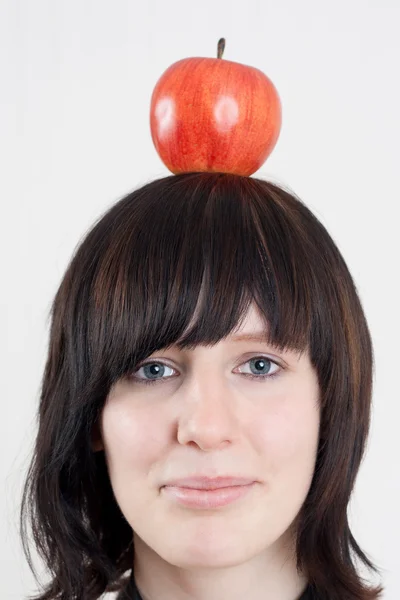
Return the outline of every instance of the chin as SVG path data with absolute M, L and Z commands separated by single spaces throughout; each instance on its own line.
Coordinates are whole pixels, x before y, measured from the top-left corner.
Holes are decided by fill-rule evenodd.
M 264 545 L 260 546 L 253 542 L 244 540 L 239 538 L 234 540 L 231 536 L 225 536 L 202 535 L 196 536 L 191 539 L 180 540 L 176 536 L 174 539 L 174 544 L 167 546 L 163 543 L 161 547 L 157 548 L 158 554 L 169 563 L 182 568 L 223 568 L 235 566 L 243 563 L 250 559 L 264 549 Z
M 232 549 L 229 553 L 222 554 L 218 549 L 203 549 L 197 548 L 191 552 L 187 551 L 180 552 L 179 548 L 176 548 L 171 551 L 167 551 L 161 555 L 168 563 L 180 568 L 185 569 L 225 568 L 239 565 L 252 558 L 243 552 L 240 547 L 236 549 Z

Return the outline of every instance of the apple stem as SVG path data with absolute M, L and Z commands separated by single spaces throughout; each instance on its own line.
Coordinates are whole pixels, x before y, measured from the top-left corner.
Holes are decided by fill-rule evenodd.
M 218 40 L 217 53 L 217 58 L 221 59 L 225 48 L 225 38 L 220 38 L 219 42 Z

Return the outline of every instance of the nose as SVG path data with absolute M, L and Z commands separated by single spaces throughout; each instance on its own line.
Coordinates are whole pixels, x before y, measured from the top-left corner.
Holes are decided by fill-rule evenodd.
M 190 444 L 197 446 L 204 451 L 219 449 L 237 439 L 239 434 L 239 421 L 237 411 L 237 398 L 234 390 L 222 375 L 211 375 L 209 370 L 207 375 L 199 373 L 190 377 L 187 385 L 182 392 L 184 396 L 182 404 L 183 408 L 179 414 L 177 438 L 181 445 Z

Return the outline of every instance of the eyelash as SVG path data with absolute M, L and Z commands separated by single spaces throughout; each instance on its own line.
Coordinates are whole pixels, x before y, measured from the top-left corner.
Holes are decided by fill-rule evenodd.
M 245 364 L 250 361 L 260 359 L 265 360 L 279 367 L 280 368 L 276 372 L 271 374 L 257 375 L 245 373 L 240 373 L 240 375 L 250 379 L 264 382 L 267 379 L 271 380 L 280 375 L 281 371 L 285 369 L 275 361 L 267 357 L 263 356 L 254 356 L 241 364 Z M 135 378 L 132 374 L 129 379 L 134 379 L 141 384 L 147 385 L 151 385 L 160 383 L 165 382 L 165 380 L 171 379 L 175 376 L 171 376 L 157 379 L 145 379 Z M 141 364 L 137 367 L 137 370 L 147 365 L 154 364 L 159 364 L 167 367 L 173 369 L 172 367 L 162 361 L 152 360 L 153 361 L 148 361 Z

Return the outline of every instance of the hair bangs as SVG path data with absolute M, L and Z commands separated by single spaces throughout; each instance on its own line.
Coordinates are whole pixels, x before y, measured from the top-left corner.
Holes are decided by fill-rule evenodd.
M 88 310 L 80 310 L 88 319 L 88 337 L 92 345 L 92 360 L 101 362 L 97 367 L 113 381 L 134 368 L 136 364 L 157 350 L 176 344 L 181 348 L 192 348 L 198 345 L 212 345 L 239 328 L 251 303 L 255 302 L 264 321 L 267 341 L 275 347 L 305 350 L 309 341 L 312 310 L 310 288 L 311 273 L 302 257 L 301 241 L 280 206 L 273 199 L 260 192 L 251 180 L 228 174 L 206 176 L 202 173 L 167 177 L 163 180 L 162 195 L 158 194 L 158 181 L 141 189 L 152 187 L 154 193 L 142 195 L 134 192 L 120 201 L 98 225 L 102 242 L 91 287 L 87 292 Z M 96 366 L 91 363 L 90 372 L 96 371 Z M 143 196 L 146 200 L 146 206 L 140 201 Z

